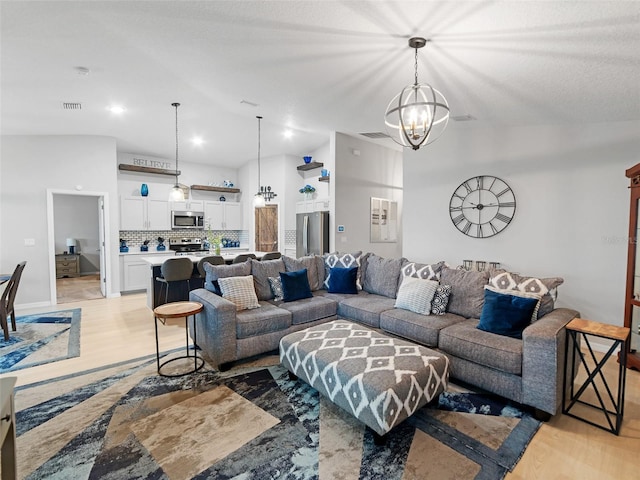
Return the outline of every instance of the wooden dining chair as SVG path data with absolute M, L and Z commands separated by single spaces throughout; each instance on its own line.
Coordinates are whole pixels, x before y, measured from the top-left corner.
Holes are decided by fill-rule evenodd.
M 26 265 L 26 261 L 25 261 L 18 264 L 11 277 L 8 281 L 0 299 L 0 323 L 4 332 L 4 339 L 9 341 L 9 333 L 8 318 L 11 316 L 12 331 L 16 331 L 16 323 L 14 307 L 14 302 L 22 273 Z

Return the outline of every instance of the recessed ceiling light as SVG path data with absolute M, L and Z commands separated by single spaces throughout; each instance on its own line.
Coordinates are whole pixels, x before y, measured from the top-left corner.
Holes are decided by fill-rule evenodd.
M 285 129 L 283 133 L 284 138 L 290 139 L 293 135 L 293 131 L 290 129 Z
M 196 146 L 200 146 L 204 144 L 204 142 L 203 138 L 198 136 L 194 136 L 191 141 Z
M 115 114 L 119 114 L 117 115 L 124 113 L 126 109 L 123 106 L 119 105 L 113 105 L 109 107 L 108 106 L 108 110 L 112 113 Z

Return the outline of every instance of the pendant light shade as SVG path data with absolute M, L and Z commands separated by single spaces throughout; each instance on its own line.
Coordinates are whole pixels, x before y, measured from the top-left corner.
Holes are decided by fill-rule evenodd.
M 427 40 L 420 37 L 409 38 L 409 46 L 415 49 L 415 76 L 414 84 L 405 86 L 401 92 L 390 101 L 385 114 L 385 125 L 390 136 L 395 142 L 405 147 L 410 147 L 416 150 L 421 146 L 429 144 L 436 140 L 443 132 L 447 125 L 449 117 L 449 106 L 443 94 L 428 84 L 418 82 L 417 66 L 418 50 L 426 45 Z
M 180 103 L 174 103 L 170 104 L 175 108 L 175 142 L 176 146 L 175 163 L 175 184 L 170 192 L 169 199 L 171 201 L 185 201 L 184 192 L 180 186 L 178 182 L 179 171 L 178 168 L 179 153 L 178 142 L 178 108 L 180 105 Z

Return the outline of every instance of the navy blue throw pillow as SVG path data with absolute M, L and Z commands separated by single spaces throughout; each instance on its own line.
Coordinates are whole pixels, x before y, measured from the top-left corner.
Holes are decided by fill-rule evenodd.
M 307 270 L 305 267 L 304 269 L 290 272 L 279 272 L 282 285 L 284 302 L 289 302 L 305 298 L 309 298 L 313 296 L 310 287 L 307 274 Z
M 357 294 L 357 290 L 356 283 L 358 271 L 358 266 L 347 268 L 337 267 L 332 267 L 330 270 L 330 274 L 328 288 L 328 293 Z
M 490 290 L 485 290 L 485 296 L 478 329 L 497 334 L 522 339 L 522 331 L 530 324 L 532 315 L 538 301 L 536 298 L 523 298 L 512 295 L 494 292 Z

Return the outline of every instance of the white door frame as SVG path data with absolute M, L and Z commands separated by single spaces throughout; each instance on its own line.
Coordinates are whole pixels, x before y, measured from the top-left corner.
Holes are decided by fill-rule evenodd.
M 55 263 L 55 234 L 54 211 L 54 195 L 71 195 L 97 197 L 104 207 L 103 214 L 99 220 L 99 224 L 103 224 L 99 234 L 103 236 L 98 240 L 101 246 L 100 259 L 101 267 L 104 265 L 100 272 L 101 292 L 106 293 L 103 289 L 103 285 L 106 287 L 105 279 L 112 280 L 111 263 L 110 227 L 109 196 L 109 192 L 80 191 L 74 190 L 52 189 L 47 189 L 47 207 L 48 241 L 50 282 L 50 302 L 52 306 L 57 304 L 56 272 Z

